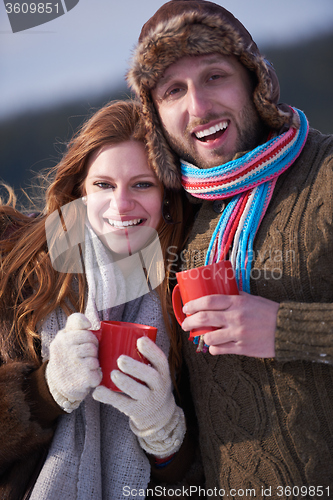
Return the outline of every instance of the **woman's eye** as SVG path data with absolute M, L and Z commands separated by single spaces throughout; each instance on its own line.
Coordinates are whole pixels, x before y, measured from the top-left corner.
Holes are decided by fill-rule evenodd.
M 135 184 L 135 187 L 141 189 L 146 189 L 152 186 L 152 183 L 148 182 L 140 182 Z
M 111 188 L 115 187 L 110 184 L 106 182 L 95 182 L 94 185 L 102 189 L 113 189 Z

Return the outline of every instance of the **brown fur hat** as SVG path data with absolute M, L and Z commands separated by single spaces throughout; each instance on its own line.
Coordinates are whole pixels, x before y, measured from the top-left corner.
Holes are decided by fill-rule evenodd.
M 280 92 L 278 78 L 271 64 L 263 57 L 248 31 L 229 11 L 214 3 L 203 0 L 171 0 L 162 6 L 143 27 L 132 60 L 131 67 L 127 75 L 127 81 L 143 104 L 143 114 L 147 128 L 148 148 L 150 152 L 150 160 L 158 176 L 167 188 L 180 187 L 180 177 L 176 159 L 166 142 L 150 93 L 168 67 L 183 57 L 215 53 L 236 56 L 242 64 L 256 76 L 257 84 L 253 93 L 254 104 L 263 122 L 271 128 L 278 130 L 291 125 L 292 113 L 289 107 L 277 104 Z

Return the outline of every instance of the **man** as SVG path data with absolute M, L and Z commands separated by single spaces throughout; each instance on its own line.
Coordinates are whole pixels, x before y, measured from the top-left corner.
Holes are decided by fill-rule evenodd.
M 264 58 L 244 26 L 227 11 L 216 4 L 202 0 L 172 0 L 162 6 L 143 27 L 128 76 L 128 81 L 141 100 L 155 169 L 166 187 L 173 188 L 183 185 L 193 202 L 202 202 L 183 256 L 186 269 L 227 258 L 233 263 L 241 292 L 239 296 L 209 296 L 190 302 L 183 308 L 188 316 L 181 327 L 187 331 L 207 325 L 217 329 L 203 336 L 209 351 L 198 353 L 191 342 L 183 341 L 183 353 L 191 379 L 191 389 L 198 419 L 200 444 L 207 488 L 216 489 L 217 495 L 243 499 L 247 489 L 260 498 L 330 497 L 333 493 L 333 276 L 330 256 L 333 246 L 332 216 L 333 210 L 333 139 L 309 128 L 305 115 L 301 111 L 279 103 L 279 83 L 273 67 Z M 168 144 L 181 160 L 181 175 Z

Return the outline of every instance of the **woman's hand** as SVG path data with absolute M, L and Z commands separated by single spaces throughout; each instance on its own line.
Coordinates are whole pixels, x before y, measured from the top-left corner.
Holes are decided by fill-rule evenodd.
M 94 334 L 87 329 L 91 327 L 89 320 L 82 314 L 75 313 L 68 317 L 66 325 L 64 329 L 59 331 L 50 345 L 50 358 L 46 370 L 46 378 L 49 389 L 54 399 L 66 412 L 70 412 L 77 407 L 93 387 L 94 389 L 101 382 L 102 376 L 98 360 L 98 341 Z
M 94 399 L 113 406 L 130 417 L 130 428 L 138 436 L 141 447 L 149 453 L 162 458 L 170 455 L 179 449 L 183 440 L 186 428 L 184 415 L 182 410 L 176 406 L 172 391 L 172 386 L 169 369 L 168 361 L 164 353 L 147 337 L 143 337 L 137 340 L 138 351 L 150 362 L 151 366 L 146 365 L 127 356 L 120 356 L 117 362 L 121 372 L 115 369 L 111 373 L 111 379 L 124 394 L 117 393 L 103 386 L 97 387 L 93 393 Z M 130 377 L 134 377 L 145 384 L 138 382 Z

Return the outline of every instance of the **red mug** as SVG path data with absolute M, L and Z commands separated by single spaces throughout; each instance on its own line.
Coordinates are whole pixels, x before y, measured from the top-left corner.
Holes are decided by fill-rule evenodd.
M 228 295 L 239 295 L 239 292 L 232 265 L 230 261 L 221 261 L 219 262 L 177 273 L 176 274 L 178 282 L 175 287 L 172 294 L 172 299 L 173 309 L 177 320 L 180 326 L 187 316 L 182 312 L 183 305 L 192 300 L 199 298 L 203 296 L 219 294 Z M 209 331 L 212 331 L 218 328 L 212 327 L 206 327 L 204 328 L 191 330 L 189 338 L 203 335 Z
M 101 326 L 99 330 L 91 330 L 96 336 L 99 342 L 99 348 L 98 357 L 103 376 L 101 384 L 114 391 L 122 392 L 112 381 L 110 375 L 112 370 L 116 369 L 119 370 L 117 363 L 117 359 L 123 354 L 149 365 L 149 361 L 138 351 L 136 343 L 138 339 L 144 336 L 148 336 L 153 342 L 156 342 L 157 328 L 145 325 L 118 321 L 102 321 Z

